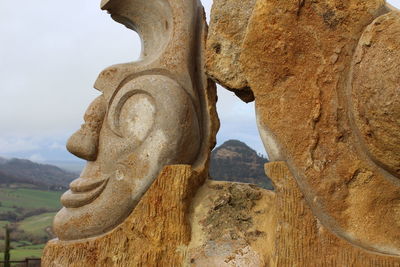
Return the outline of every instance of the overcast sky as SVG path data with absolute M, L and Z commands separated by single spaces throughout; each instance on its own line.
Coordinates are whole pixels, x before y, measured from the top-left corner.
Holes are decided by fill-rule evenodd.
M 88 105 L 99 93 L 93 89 L 93 84 L 101 70 L 113 64 L 132 61 L 138 58 L 140 51 L 140 41 L 137 34 L 114 22 L 107 13 L 99 9 L 99 1 L 65 0 L 17 1 L 0 0 L 0 137 L 0 156 L 28 158 L 36 161 L 61 160 L 75 160 L 74 156 L 68 154 L 65 148 L 66 139 L 80 127 L 85 109 Z M 218 134 L 218 145 L 229 139 L 240 139 L 259 152 L 265 154 L 255 123 L 254 104 L 244 104 L 226 89 L 218 88 L 219 101 L 217 106 L 222 128 Z M 211 7 L 211 0 L 202 0 L 208 14 Z M 400 0 L 392 0 L 391 3 L 400 7 Z

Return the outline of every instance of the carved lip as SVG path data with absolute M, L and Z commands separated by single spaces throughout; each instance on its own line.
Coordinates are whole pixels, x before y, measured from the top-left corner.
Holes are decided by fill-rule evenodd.
M 69 208 L 76 208 L 81 207 L 90 203 L 100 195 L 104 189 L 107 182 L 109 178 L 79 178 L 75 180 L 70 184 L 70 189 L 62 195 L 61 200 L 64 207 Z
M 96 188 L 102 185 L 107 179 L 105 178 L 78 178 L 70 183 L 70 188 L 72 192 L 78 193 L 83 192 L 87 192 Z

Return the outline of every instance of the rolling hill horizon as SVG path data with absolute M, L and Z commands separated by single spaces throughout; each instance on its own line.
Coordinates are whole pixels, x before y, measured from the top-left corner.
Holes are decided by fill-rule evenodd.
M 9 183 L 30 184 L 43 188 L 52 188 L 58 190 L 67 189 L 69 184 L 73 179 L 77 178 L 84 167 L 86 162 L 77 158 L 76 160 L 55 160 L 39 162 L 34 162 L 27 159 L 0 157 L 0 185 Z M 260 154 L 243 142 L 238 140 L 229 140 L 217 147 L 215 147 L 211 154 L 210 174 L 211 179 L 237 182 L 252 183 L 268 189 L 272 189 L 272 184 L 264 172 L 264 164 L 269 160 Z

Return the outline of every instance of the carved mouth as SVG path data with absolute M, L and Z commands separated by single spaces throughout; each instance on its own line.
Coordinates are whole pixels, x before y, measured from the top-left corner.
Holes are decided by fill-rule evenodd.
M 76 208 L 81 207 L 90 203 L 96 199 L 100 195 L 104 189 L 106 184 L 107 184 L 108 178 L 79 178 L 75 180 L 70 184 L 70 189 L 62 195 L 61 200 L 64 207 L 69 208 Z

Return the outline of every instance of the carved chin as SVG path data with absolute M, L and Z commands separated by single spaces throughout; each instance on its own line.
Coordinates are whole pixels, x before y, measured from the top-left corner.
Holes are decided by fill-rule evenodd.
M 130 213 L 133 210 L 146 188 L 129 183 L 126 179 L 121 180 L 113 178 L 107 179 L 101 181 L 97 180 L 96 186 L 93 184 L 86 184 L 81 177 L 75 181 L 78 183 L 82 183 L 87 187 L 80 187 L 80 192 L 74 187 L 74 183 L 71 184 L 71 189 L 63 195 L 62 200 L 64 207 L 59 211 L 55 217 L 53 225 L 53 230 L 60 240 L 76 240 L 100 235 L 109 231 L 122 222 Z M 84 192 L 83 188 L 87 189 Z

